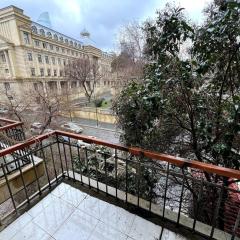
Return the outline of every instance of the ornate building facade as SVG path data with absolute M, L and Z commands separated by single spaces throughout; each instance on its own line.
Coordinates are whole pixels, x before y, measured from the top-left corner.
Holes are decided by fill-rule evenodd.
M 78 81 L 66 81 L 63 70 L 65 65 L 70 61 L 77 58 L 88 58 L 98 62 L 99 68 L 102 78 L 97 87 L 98 91 L 104 84 L 111 74 L 111 66 L 112 56 L 95 47 L 89 45 L 85 46 L 82 42 L 34 22 L 29 17 L 24 14 L 23 10 L 13 6 L 0 9 L 0 89 L 12 90 L 20 95 L 25 89 L 36 89 L 40 83 L 44 88 L 55 89 L 60 92 L 62 88 L 68 88 L 76 92 L 81 92 Z

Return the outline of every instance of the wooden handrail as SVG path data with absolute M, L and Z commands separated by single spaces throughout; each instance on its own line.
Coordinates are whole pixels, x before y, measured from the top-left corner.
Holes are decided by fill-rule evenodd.
M 0 121 L 7 123 L 7 125 L 0 127 L 0 132 L 3 131 L 19 126 L 23 125 L 23 123 L 21 122 L 8 119 L 4 118 L 0 118 Z
M 15 127 L 23 125 L 23 123 L 19 122 L 15 123 L 14 123 L 0 127 L 0 132 L 3 131 L 14 128 Z
M 24 124 L 21 122 L 17 121 L 4 118 L 1 118 L 0 116 L 0 121 L 8 123 L 19 123 Z
M 36 143 L 55 135 L 59 136 L 63 136 L 71 138 L 78 140 L 82 140 L 85 142 L 104 146 L 131 153 L 133 155 L 146 157 L 156 161 L 156 160 L 170 163 L 180 167 L 189 167 L 193 169 L 200 170 L 210 173 L 232 178 L 240 179 L 240 171 L 211 164 L 207 163 L 203 163 L 195 160 L 190 160 L 165 154 L 160 153 L 139 148 L 132 147 L 128 147 L 118 144 L 110 143 L 106 141 L 89 137 L 87 136 L 67 132 L 58 130 L 45 134 L 26 140 L 25 142 L 14 145 L 6 149 L 0 150 L 0 157 L 7 155 L 5 154 L 10 154 L 15 151 L 23 148 L 28 147 Z

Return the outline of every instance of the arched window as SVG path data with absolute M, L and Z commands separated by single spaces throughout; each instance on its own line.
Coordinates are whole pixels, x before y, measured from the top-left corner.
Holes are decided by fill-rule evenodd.
M 74 46 L 77 47 L 77 42 L 76 43 L 75 41 Z
M 70 41 L 70 45 L 73 46 L 73 41 Z
M 78 48 L 82 49 L 81 48 L 81 44 L 78 44 Z
M 61 35 L 60 40 L 62 43 L 63 41 L 63 37 Z
M 36 26 L 32 26 L 32 32 L 37 34 L 37 27 Z
M 68 44 L 68 39 L 65 39 L 65 43 Z
M 58 40 L 58 38 L 57 34 L 54 34 L 54 39 L 57 40 Z
M 47 32 L 47 36 L 50 38 L 52 38 L 52 36 L 51 32 Z
M 40 29 L 40 34 L 43 36 L 45 36 L 45 32 L 44 29 Z

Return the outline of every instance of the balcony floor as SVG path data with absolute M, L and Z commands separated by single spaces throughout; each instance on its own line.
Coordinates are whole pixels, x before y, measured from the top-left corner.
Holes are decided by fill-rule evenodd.
M 121 208 L 91 196 L 65 183 L 62 183 L 43 199 L 27 212 L 22 215 L 10 225 L 0 233 L 0 239 L 3 240 L 75 240 L 146 240 L 167 239 L 186 240 L 186 238 L 152 223 Z M 161 233 L 162 237 L 160 238 Z

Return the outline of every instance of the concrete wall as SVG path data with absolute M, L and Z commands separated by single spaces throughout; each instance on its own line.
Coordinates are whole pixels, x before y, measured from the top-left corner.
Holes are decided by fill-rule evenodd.
M 96 108 L 85 107 L 81 109 L 80 110 L 74 109 L 71 111 L 72 117 L 84 118 L 85 119 L 97 120 L 101 122 L 103 122 L 115 124 L 116 122 L 116 118 L 115 116 L 111 114 L 106 112 L 106 110 L 98 108 L 96 113 Z M 69 117 L 69 113 L 63 112 L 62 115 L 65 116 Z
M 8 174 L 8 179 L 11 190 L 13 194 L 15 194 L 21 190 L 23 189 L 23 185 L 21 177 L 19 171 L 16 171 L 9 175 Z M 36 181 L 36 178 L 33 164 L 29 164 L 22 168 L 23 178 L 26 185 L 28 185 L 33 182 Z M 6 181 L 3 177 L 1 181 L 0 179 L 0 204 L 10 198 L 10 194 L 7 185 Z M 44 163 L 43 165 L 43 160 L 35 157 L 35 164 L 38 178 L 39 178 L 45 174 Z

